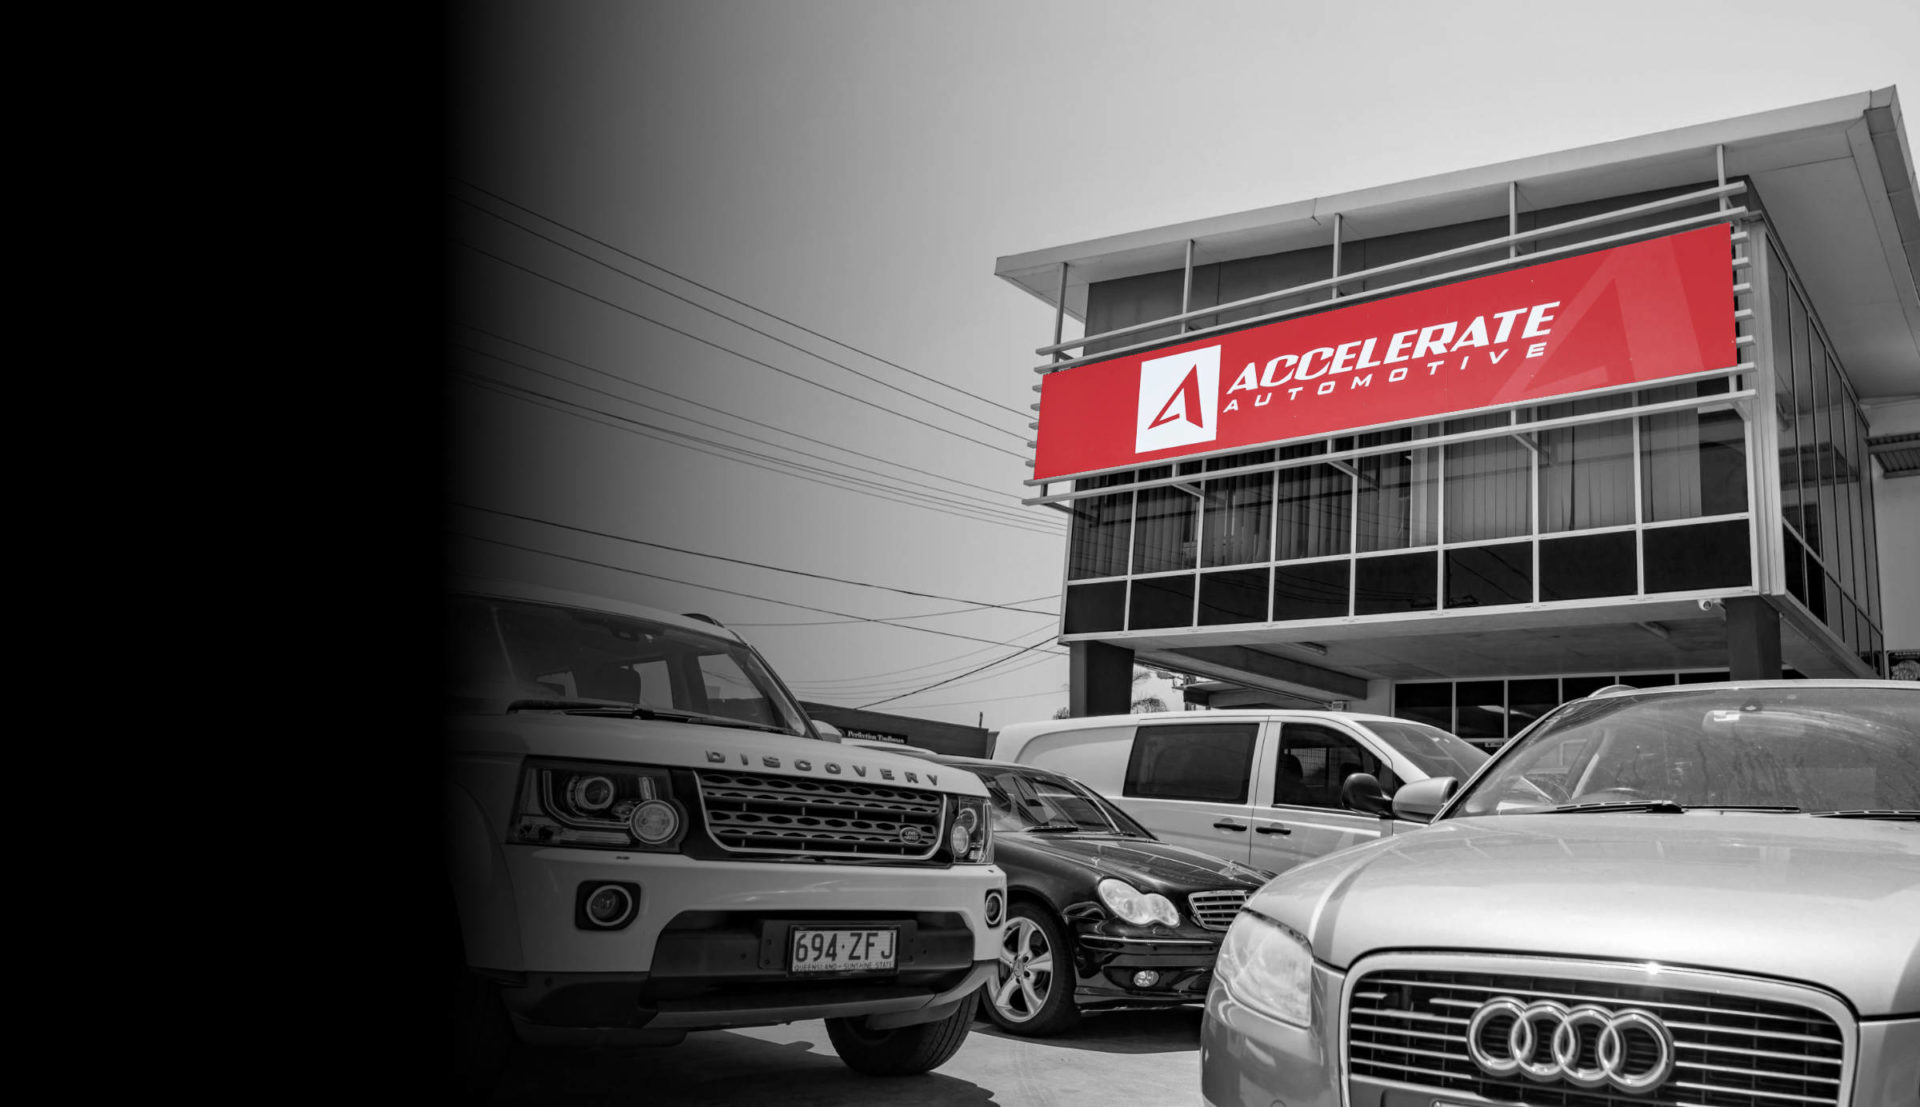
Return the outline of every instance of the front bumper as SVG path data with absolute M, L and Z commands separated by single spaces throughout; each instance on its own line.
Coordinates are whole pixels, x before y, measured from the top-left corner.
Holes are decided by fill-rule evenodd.
M 1074 924 L 1074 947 L 1076 978 L 1075 1002 L 1082 1008 L 1095 1009 L 1135 1006 L 1162 1006 L 1199 1003 L 1205 999 L 1224 932 L 1214 932 L 1195 927 L 1181 927 L 1177 932 L 1142 935 L 1140 929 L 1110 920 L 1096 923 L 1084 921 Z M 1131 983 L 1135 973 L 1148 969 L 1160 975 L 1152 987 L 1142 988 Z
M 1222 986 L 1214 986 L 1208 994 L 1201 1033 L 1201 1081 L 1204 1100 L 1211 1107 L 1342 1107 L 1339 1085 L 1339 1055 L 1334 1026 L 1344 975 L 1316 963 L 1311 973 L 1311 1028 L 1300 1028 L 1275 1020 L 1239 1002 Z

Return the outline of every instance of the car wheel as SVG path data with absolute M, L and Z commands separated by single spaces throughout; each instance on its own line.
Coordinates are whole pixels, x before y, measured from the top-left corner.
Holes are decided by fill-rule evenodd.
M 869 1029 L 866 1018 L 829 1018 L 825 1020 L 828 1036 L 842 1061 L 856 1071 L 870 1075 L 893 1076 L 923 1074 L 943 1064 L 958 1051 L 971 1029 L 978 996 L 978 992 L 967 994 L 945 1018 L 930 1022 L 882 1030 Z
M 985 988 L 989 1018 L 1002 1029 L 1018 1035 L 1038 1037 L 1057 1034 L 1073 1026 L 1080 1016 L 1073 997 L 1075 976 L 1071 951 L 1063 928 L 1045 908 L 1027 901 L 1013 904 L 1005 926 L 997 978 Z

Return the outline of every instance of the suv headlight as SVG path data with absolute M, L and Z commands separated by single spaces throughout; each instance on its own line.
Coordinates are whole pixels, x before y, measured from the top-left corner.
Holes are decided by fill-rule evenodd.
M 948 829 L 947 849 L 951 860 L 957 863 L 985 864 L 991 861 L 991 822 L 987 814 L 987 801 L 984 797 L 954 796 L 954 815 Z
M 1177 910 L 1169 899 L 1159 893 L 1144 893 L 1125 882 L 1114 878 L 1106 878 L 1097 883 L 1096 890 L 1101 900 L 1115 915 L 1128 922 L 1137 925 L 1159 922 L 1170 927 L 1178 927 L 1180 919 Z
M 509 838 L 509 842 L 665 852 L 675 850 L 686 832 L 687 810 L 674 798 L 669 770 L 657 767 L 531 759 L 524 764 Z
M 1216 979 L 1239 999 L 1259 1011 L 1288 1024 L 1304 1028 L 1311 1026 L 1310 988 L 1312 955 L 1309 944 L 1294 931 L 1244 910 L 1233 921 L 1218 953 L 1215 968 Z

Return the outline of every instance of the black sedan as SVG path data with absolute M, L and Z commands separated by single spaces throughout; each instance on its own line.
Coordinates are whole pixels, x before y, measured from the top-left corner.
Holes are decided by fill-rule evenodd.
M 1033 1037 L 1056 1034 L 1074 1025 L 1082 1012 L 1202 1003 L 1219 945 L 1242 901 L 1274 874 L 1160 841 L 1113 804 L 1071 778 L 1029 766 L 954 756 L 915 754 L 977 775 L 987 785 L 995 811 L 994 860 L 1007 874 L 1010 901 L 997 982 L 988 989 L 982 1009 L 992 1021 L 1009 1032 Z

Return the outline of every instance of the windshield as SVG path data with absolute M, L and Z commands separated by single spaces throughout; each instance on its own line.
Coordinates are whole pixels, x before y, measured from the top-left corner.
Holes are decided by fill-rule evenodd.
M 802 714 L 750 649 L 737 641 L 636 617 L 540 603 L 466 596 L 453 599 L 448 615 L 447 690 L 459 710 L 501 711 L 516 703 L 520 709 L 586 710 L 614 708 L 693 721 L 718 720 L 810 737 Z
M 1612 696 L 1565 705 L 1528 734 L 1453 806 L 1448 815 L 1527 814 L 1595 804 L 1659 803 L 1661 809 L 1761 807 L 1810 812 L 1920 810 L 1920 688 L 1813 687 L 1797 688 L 1721 689 Z
M 1086 832 L 1151 838 L 1151 834 L 1120 810 L 1089 789 L 1065 777 L 1027 769 L 968 766 L 989 789 L 996 830 L 1013 832 L 1043 828 L 1049 832 Z
M 1465 782 L 1490 756 L 1483 750 L 1442 729 L 1417 722 L 1368 720 L 1363 724 L 1430 777 L 1451 777 Z

